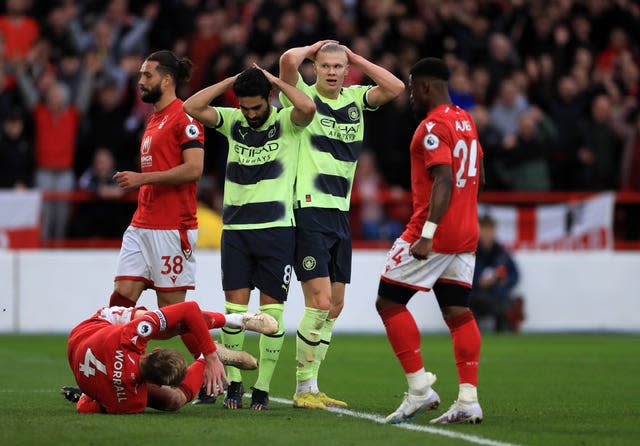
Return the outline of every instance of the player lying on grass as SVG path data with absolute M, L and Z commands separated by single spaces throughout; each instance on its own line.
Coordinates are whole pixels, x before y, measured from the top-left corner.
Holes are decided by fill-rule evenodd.
M 71 331 L 68 342 L 68 360 L 82 395 L 78 395 L 73 388 L 63 388 L 62 392 L 70 401 L 77 400 L 77 410 L 81 413 L 141 413 L 148 407 L 168 411 L 175 411 L 193 399 L 201 387 L 205 387 L 209 395 L 218 396 L 228 384 L 222 361 L 239 367 L 256 368 L 256 360 L 249 353 L 225 351 L 221 355 L 209 332 L 210 329 L 224 327 L 242 328 L 260 333 L 272 334 L 278 331 L 278 325 L 274 317 L 261 313 L 223 314 L 201 310 L 196 302 L 189 301 L 163 307 L 159 310 L 149 311 L 144 308 L 102 307 L 90 318 L 82 322 Z M 167 339 L 185 333 L 191 333 L 197 340 L 197 347 L 192 345 L 192 355 L 199 358 L 188 367 L 181 353 L 172 349 L 154 349 L 150 354 L 145 351 L 149 341 Z

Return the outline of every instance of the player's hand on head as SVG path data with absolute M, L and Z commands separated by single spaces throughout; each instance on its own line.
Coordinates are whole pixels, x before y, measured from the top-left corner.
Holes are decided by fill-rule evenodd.
M 339 44 L 339 42 L 335 40 L 331 39 L 327 39 L 325 40 L 321 40 L 317 42 L 310 46 L 308 54 L 308 58 L 315 61 L 316 55 L 319 50 L 325 45 L 330 43 Z
M 277 78 L 269 72 L 261 67 L 259 66 L 254 62 L 253 65 L 253 67 L 258 69 L 262 71 L 265 75 L 269 81 L 272 85 L 276 82 Z

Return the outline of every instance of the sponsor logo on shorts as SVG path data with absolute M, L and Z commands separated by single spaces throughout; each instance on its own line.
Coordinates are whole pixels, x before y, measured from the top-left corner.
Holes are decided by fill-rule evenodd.
M 303 260 L 302 265 L 305 270 L 310 271 L 316 268 L 316 260 L 314 257 L 310 256 L 306 256 Z
M 187 258 L 187 260 L 191 257 L 192 253 L 192 249 L 188 248 L 186 249 L 182 249 L 183 254 L 186 260 Z

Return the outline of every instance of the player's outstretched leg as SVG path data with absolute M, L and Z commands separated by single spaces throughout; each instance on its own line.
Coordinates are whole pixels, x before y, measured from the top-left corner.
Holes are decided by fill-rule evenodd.
M 432 385 L 436 380 L 436 376 L 430 372 L 426 372 L 428 385 L 425 389 L 418 393 L 413 393 L 411 387 L 409 392 L 405 393 L 404 399 L 398 408 L 392 413 L 386 417 L 385 422 L 389 424 L 396 424 L 410 421 L 418 415 L 429 410 L 434 410 L 440 405 L 440 398 L 436 391 L 432 389 Z
M 242 314 L 242 328 L 246 330 L 268 335 L 272 335 L 277 333 L 279 328 L 278 325 L 278 320 L 269 314 L 261 312 L 256 314 L 247 312 Z
M 258 368 L 258 362 L 256 358 L 248 352 L 231 350 L 227 348 L 223 345 L 217 342 L 215 342 L 217 349 L 216 351 L 221 362 L 226 366 L 230 366 L 242 370 L 254 370 Z

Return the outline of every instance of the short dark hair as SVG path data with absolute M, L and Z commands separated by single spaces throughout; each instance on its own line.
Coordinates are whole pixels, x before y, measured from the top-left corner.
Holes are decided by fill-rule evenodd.
M 259 96 L 268 101 L 272 87 L 270 82 L 261 70 L 255 67 L 253 68 L 249 68 L 240 73 L 236 79 L 233 86 L 233 91 L 237 97 L 244 97 Z
M 166 50 L 160 50 L 149 55 L 146 59 L 148 61 L 154 61 L 158 62 L 157 71 L 163 75 L 168 74 L 173 78 L 176 85 L 179 85 L 189 80 L 193 69 L 193 62 L 187 58 L 178 59 L 173 52 Z
M 445 81 L 449 81 L 450 73 L 448 68 L 443 60 L 438 58 L 428 57 L 420 60 L 414 64 L 410 71 L 412 77 L 422 76 L 429 77 Z

